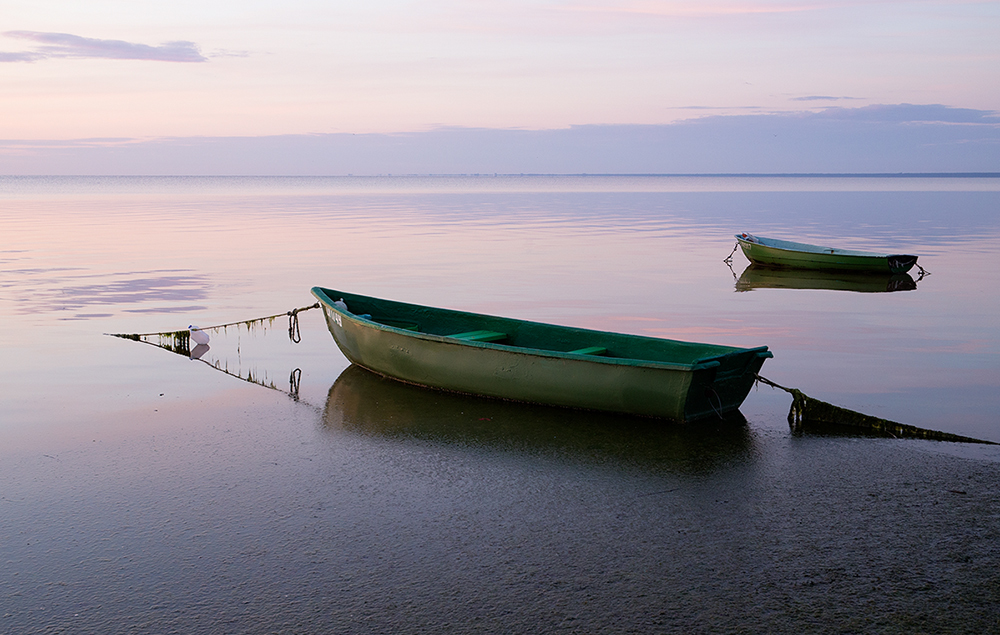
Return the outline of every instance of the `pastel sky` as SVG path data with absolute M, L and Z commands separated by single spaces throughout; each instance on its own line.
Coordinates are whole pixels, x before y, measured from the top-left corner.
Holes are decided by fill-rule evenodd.
M 994 113 L 1000 109 L 1000 2 L 845 0 L 692 1 L 614 0 L 366 0 L 267 0 L 4 0 L 0 33 L 0 140 L 124 139 L 417 132 L 449 127 L 538 130 L 597 124 L 665 124 L 704 116 L 772 114 L 899 104 L 940 105 Z

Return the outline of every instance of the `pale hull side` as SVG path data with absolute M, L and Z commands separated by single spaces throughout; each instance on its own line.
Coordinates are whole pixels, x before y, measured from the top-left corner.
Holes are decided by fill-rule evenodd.
M 812 251 L 781 248 L 737 238 L 738 242 L 744 254 L 751 263 L 765 266 L 820 270 L 839 270 L 865 272 L 905 273 L 916 263 L 916 257 L 903 255 L 870 254 L 834 249 Z M 802 247 L 813 247 L 807 244 Z
M 689 365 L 569 356 L 488 343 L 454 341 L 449 338 L 388 328 L 337 310 L 323 303 L 327 324 L 337 345 L 351 362 L 393 379 L 437 389 L 496 398 L 567 407 L 615 412 L 685 421 L 720 415 L 738 408 L 751 389 L 758 371 L 769 353 L 748 352 L 733 358 L 733 367 L 725 367 L 717 361 Z

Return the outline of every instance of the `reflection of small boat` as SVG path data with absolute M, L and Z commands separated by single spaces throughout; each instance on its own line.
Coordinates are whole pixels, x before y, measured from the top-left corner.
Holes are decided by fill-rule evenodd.
M 588 330 L 395 302 L 316 287 L 311 290 L 322 304 L 328 327 L 339 347 L 350 361 L 377 373 L 406 382 L 449 391 L 542 404 L 651 416 L 687 421 L 737 410 L 747 395 L 764 360 L 772 356 L 765 346 L 749 349 Z
M 771 268 L 751 264 L 744 270 L 736 284 L 736 291 L 748 291 L 764 288 L 843 290 L 859 292 L 886 292 L 915 290 L 918 285 L 908 273 L 870 273 L 850 271 L 837 271 Z
M 753 263 L 766 266 L 821 270 L 844 270 L 893 273 L 905 273 L 916 264 L 917 256 L 897 254 L 885 254 L 870 252 L 839 249 L 761 237 L 743 233 L 735 236 L 746 257 Z
M 727 414 L 725 420 L 709 421 L 697 426 L 664 426 L 655 420 L 617 414 L 549 407 L 428 390 L 377 375 L 353 364 L 343 371 L 330 389 L 323 413 L 325 429 L 378 438 L 420 441 L 501 453 L 558 455 L 586 463 L 660 469 L 703 471 L 753 457 L 754 439 L 742 414 L 737 410 Z

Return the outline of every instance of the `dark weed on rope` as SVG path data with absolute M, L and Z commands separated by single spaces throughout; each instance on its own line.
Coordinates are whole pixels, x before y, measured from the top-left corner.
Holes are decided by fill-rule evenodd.
M 253 369 L 234 372 L 228 368 L 228 362 L 210 362 L 200 357 L 210 348 L 204 344 L 192 347 L 192 330 L 210 332 L 217 334 L 226 332 L 232 327 L 241 331 L 245 328 L 251 334 L 259 328 L 263 330 L 273 326 L 275 320 L 281 317 L 288 317 L 288 331 L 289 340 L 294 343 L 302 342 L 298 317 L 301 312 L 320 307 L 318 302 L 312 305 L 265 317 L 205 327 L 193 327 L 183 330 L 151 333 L 115 334 L 106 334 L 111 336 L 149 344 L 206 364 L 214 369 L 238 379 L 287 394 L 298 402 L 302 371 L 297 368 L 292 371 L 289 380 L 289 390 L 284 390 L 264 373 Z
M 273 324 L 275 319 L 287 316 L 289 320 L 288 327 L 289 340 L 298 344 L 301 340 L 298 316 L 301 312 L 320 307 L 318 302 L 309 306 L 294 309 L 284 313 L 253 319 L 205 327 L 198 327 L 197 330 L 211 332 L 227 331 L 229 327 L 246 328 L 248 332 L 253 332 L 259 326 L 265 329 Z M 106 334 L 112 336 L 130 340 L 147 342 L 183 355 L 189 355 L 191 351 L 190 342 L 190 328 L 189 330 L 135 334 Z
M 237 379 L 286 394 L 297 402 L 301 401 L 299 394 L 303 371 L 299 368 L 292 369 L 288 379 L 288 389 L 283 389 L 267 372 L 254 367 L 231 369 L 227 360 L 218 360 L 210 361 L 201 357 L 210 347 L 206 345 L 192 346 L 190 330 L 140 334 L 106 334 L 108 335 L 151 345 L 202 363 L 215 370 Z M 207 331 L 211 330 L 224 331 L 230 327 L 247 328 L 251 333 L 262 324 L 265 328 L 273 323 L 273 320 L 284 315 L 289 316 L 289 339 L 295 343 L 301 342 L 297 314 L 303 311 L 320 307 L 316 305 L 297 309 L 285 313 L 258 319 L 213 326 L 198 330 Z
M 898 438 L 916 438 L 942 441 L 1000 445 L 994 442 L 916 427 L 868 415 L 840 407 L 808 396 L 798 389 L 784 387 L 757 374 L 756 379 L 760 382 L 791 394 L 793 399 L 788 416 L 789 425 L 793 433 L 816 431 L 844 432 L 849 430 L 860 431 L 876 436 Z

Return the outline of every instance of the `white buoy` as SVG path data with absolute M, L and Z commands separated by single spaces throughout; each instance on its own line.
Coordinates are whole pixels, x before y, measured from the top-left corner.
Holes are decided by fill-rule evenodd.
M 189 324 L 190 337 L 196 344 L 203 345 L 207 345 L 210 339 L 208 334 L 197 327 Z

